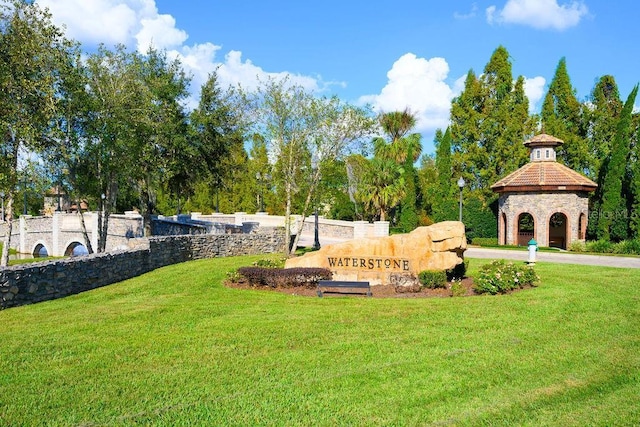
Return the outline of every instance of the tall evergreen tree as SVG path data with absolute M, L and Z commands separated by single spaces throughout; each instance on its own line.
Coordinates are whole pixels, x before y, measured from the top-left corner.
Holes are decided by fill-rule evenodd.
M 454 172 L 463 176 L 473 194 L 487 206 L 496 197 L 489 187 L 506 174 L 513 171 L 526 162 L 528 154 L 522 143 L 532 132 L 533 126 L 528 114 L 528 100 L 524 93 L 524 79 L 519 76 L 514 87 L 509 54 L 504 47 L 500 46 L 494 52 L 481 77 L 477 78 L 472 72 L 468 72 L 464 91 L 452 101 L 451 124 L 451 133 L 453 153 L 452 158 Z
M 451 135 L 448 127 L 444 133 L 439 129 L 436 132 L 435 143 L 436 149 L 435 166 L 437 170 L 437 180 L 438 184 L 436 197 L 433 204 L 433 220 L 436 222 L 447 220 L 457 220 L 456 209 L 456 199 L 455 188 L 453 184 L 451 152 Z
M 601 239 L 618 241 L 627 238 L 629 225 L 627 211 L 626 190 L 623 185 L 625 174 L 630 157 L 630 147 L 632 116 L 633 109 L 638 89 L 637 84 L 626 100 L 618 122 L 604 181 L 601 214 L 598 224 L 598 238 Z
M 489 187 L 508 173 L 516 169 L 527 161 L 528 154 L 522 142 L 533 133 L 534 123 L 528 114 L 528 100 L 524 93 L 524 79 L 519 77 L 514 86 L 509 55 L 504 46 L 499 46 L 493 53 L 482 74 L 479 78 L 471 71 L 467 74 L 464 91 L 452 101 L 451 120 L 452 159 L 454 176 L 462 176 L 467 184 L 464 189 L 466 201 L 477 200 L 484 216 L 496 218 L 492 206 L 497 197 Z
M 541 116 L 543 131 L 563 140 L 563 144 L 558 151 L 558 159 L 571 168 L 587 175 L 592 167 L 589 162 L 589 151 L 582 116 L 582 107 L 576 97 L 576 91 L 572 86 L 567 70 L 566 59 L 561 58 L 555 72 L 542 106 Z
M 622 108 L 622 103 L 617 85 L 613 76 L 605 75 L 598 82 L 592 91 L 588 108 L 583 109 L 587 115 L 587 130 L 589 149 L 589 162 L 591 166 L 587 176 L 598 183 L 597 190 L 590 196 L 590 208 L 592 212 L 600 212 L 602 205 L 602 195 L 608 160 L 610 156 L 612 142 L 615 138 L 616 129 Z M 597 235 L 599 215 L 592 215 L 588 223 L 587 238 L 595 238 Z

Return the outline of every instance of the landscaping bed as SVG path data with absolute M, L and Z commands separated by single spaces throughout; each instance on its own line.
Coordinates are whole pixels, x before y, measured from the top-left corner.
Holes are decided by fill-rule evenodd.
M 398 293 L 393 285 L 381 285 L 371 286 L 372 298 L 419 298 L 442 297 L 452 297 L 451 283 L 447 283 L 447 287 L 434 289 L 423 288 L 418 292 L 410 292 Z M 230 288 L 247 289 L 252 289 L 283 293 L 293 295 L 317 297 L 316 286 L 282 287 L 278 287 L 252 286 L 244 281 L 226 281 L 225 285 Z M 461 280 L 461 283 L 465 290 L 464 294 L 459 296 L 470 296 L 477 295 L 473 289 L 473 278 L 468 277 Z M 344 293 L 330 293 L 325 296 L 344 296 L 350 294 Z M 353 294 L 353 296 L 365 296 L 362 294 Z

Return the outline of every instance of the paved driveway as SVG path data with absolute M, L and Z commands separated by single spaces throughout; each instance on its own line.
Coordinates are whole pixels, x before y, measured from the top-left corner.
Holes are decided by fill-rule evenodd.
M 561 252 L 539 252 L 536 253 L 536 260 L 548 262 L 576 264 L 595 265 L 625 268 L 640 268 L 640 258 L 626 257 L 591 255 Z M 479 258 L 504 259 L 528 261 L 528 251 L 508 250 L 470 247 L 465 251 L 465 256 L 472 258 Z

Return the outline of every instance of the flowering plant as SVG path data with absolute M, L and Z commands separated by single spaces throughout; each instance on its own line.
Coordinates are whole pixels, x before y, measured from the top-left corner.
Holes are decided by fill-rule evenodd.
M 535 286 L 540 279 L 531 266 L 523 265 L 516 265 L 511 262 L 508 263 L 503 260 L 496 260 L 481 267 L 479 275 L 475 281 L 474 288 L 477 293 L 487 293 L 494 294 L 503 293 L 526 286 Z

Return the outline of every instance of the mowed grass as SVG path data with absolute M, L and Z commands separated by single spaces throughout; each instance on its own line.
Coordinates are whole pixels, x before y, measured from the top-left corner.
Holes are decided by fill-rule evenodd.
M 542 279 L 539 287 L 510 295 L 430 299 L 342 297 L 311 298 L 270 292 L 229 289 L 221 285 L 227 270 L 252 263 L 258 256 L 195 261 L 164 268 L 134 279 L 64 299 L 0 311 L 0 425 L 80 425 L 84 426 L 157 425 L 175 426 L 208 425 L 481 425 L 632 426 L 640 423 L 640 270 L 539 263 L 536 268 Z M 470 275 L 488 260 L 471 260 Z

